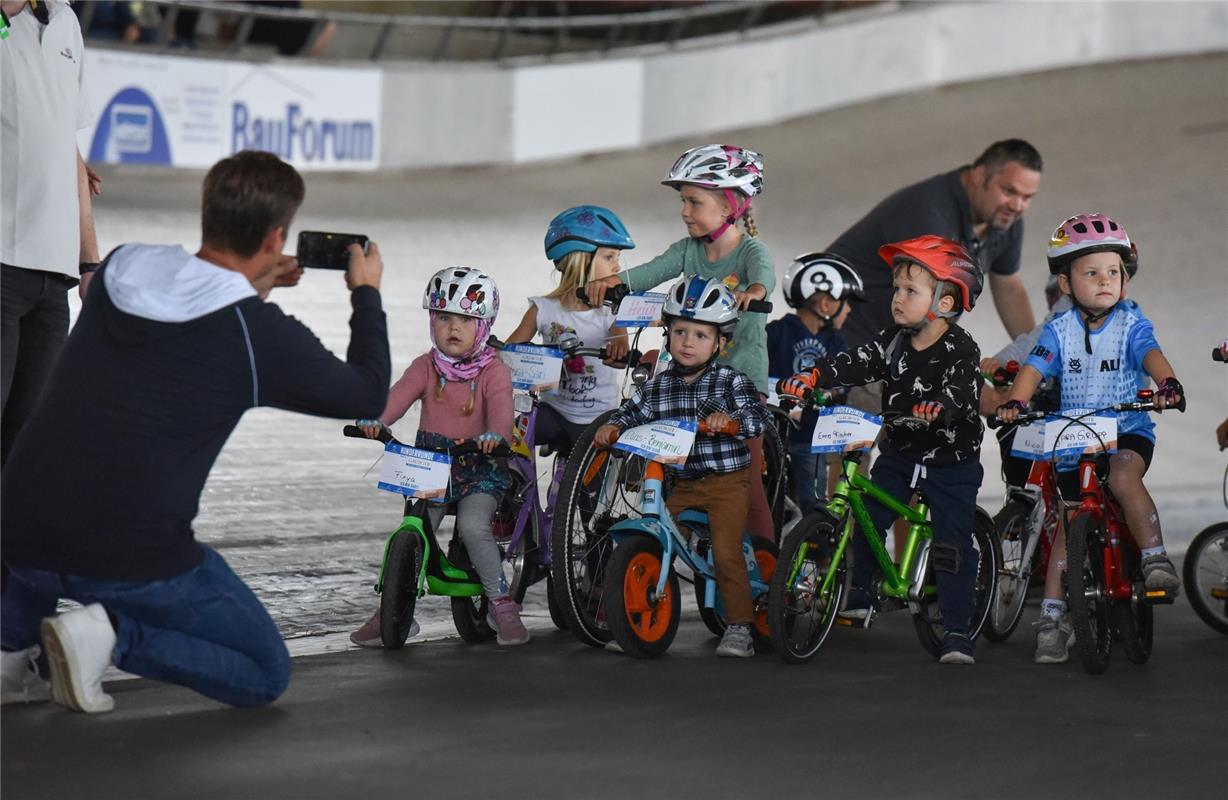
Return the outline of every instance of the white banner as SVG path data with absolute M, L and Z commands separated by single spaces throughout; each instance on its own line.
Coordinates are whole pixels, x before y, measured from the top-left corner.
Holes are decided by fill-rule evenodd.
M 511 344 L 505 346 L 500 354 L 501 358 L 511 371 L 513 387 L 526 391 L 545 391 L 558 385 L 564 361 L 564 352 L 554 348 L 524 344 Z
M 390 441 L 385 447 L 385 454 L 381 462 L 380 480 L 377 485 L 379 489 L 408 496 L 423 498 L 441 498 L 445 496 L 450 477 L 451 459 L 447 454 L 413 448 Z
M 629 429 L 621 434 L 615 446 L 619 449 L 652 459 L 667 464 L 683 464 L 687 460 L 699 426 L 695 420 L 673 419 L 666 419 Z
M 820 409 L 812 438 L 811 453 L 843 452 L 855 449 L 867 450 L 871 448 L 882 426 L 882 418 L 849 406 L 833 406 Z
M 1117 416 L 1112 414 L 1087 416 L 1091 409 L 1070 409 L 1019 429 L 1012 444 L 1012 454 L 1032 460 L 1045 460 L 1080 455 L 1086 452 L 1115 452 L 1117 448 Z M 1072 422 L 1072 418 L 1081 418 L 1076 422 Z
M 245 149 L 269 150 L 301 170 L 374 170 L 379 166 L 382 105 L 382 72 L 377 69 L 355 69 L 267 64 L 124 52 L 95 48 L 86 50 L 85 81 L 95 124 L 79 133 L 80 148 L 91 162 L 160 164 L 178 167 L 207 167 L 226 156 Z

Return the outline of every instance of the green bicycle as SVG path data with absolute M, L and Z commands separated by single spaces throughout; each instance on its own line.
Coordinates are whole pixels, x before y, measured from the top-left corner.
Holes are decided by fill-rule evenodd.
M 864 452 L 852 449 L 843 455 L 843 473 L 828 504 L 799 521 L 782 546 L 769 593 L 769 622 L 773 649 L 789 664 L 807 663 L 817 654 L 835 623 L 855 627 L 870 627 L 875 613 L 862 620 L 838 618 L 851 554 L 849 546 L 854 533 L 864 536 L 883 576 L 870 591 L 878 612 L 909 607 L 921 645 L 936 658 L 940 654 L 943 628 L 929 551 L 933 533 L 929 518 L 929 507 L 922 492 L 914 508 L 890 495 L 857 470 Z M 969 637 L 977 637 L 986 620 L 1001 564 L 1000 548 L 992 518 L 978 506 L 973 529 L 973 544 L 979 556 Z M 868 495 L 909 522 L 908 536 L 897 563 L 888 554 L 882 533 L 875 529 L 863 498 Z

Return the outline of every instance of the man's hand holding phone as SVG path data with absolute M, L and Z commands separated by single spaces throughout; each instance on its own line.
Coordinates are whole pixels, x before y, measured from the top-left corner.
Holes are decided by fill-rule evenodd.
M 370 286 L 378 290 L 381 282 L 383 267 L 382 260 L 378 246 L 374 241 L 369 241 L 366 254 L 358 243 L 349 244 L 349 265 L 346 271 L 346 285 L 351 291 L 361 286 Z

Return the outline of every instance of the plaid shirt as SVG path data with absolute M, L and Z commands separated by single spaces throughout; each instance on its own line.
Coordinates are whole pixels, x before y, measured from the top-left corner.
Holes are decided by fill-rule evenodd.
M 688 419 L 701 421 L 714 413 L 726 413 L 739 423 L 740 430 L 736 437 L 725 435 L 698 435 L 688 458 L 678 474 L 685 479 L 699 479 L 709 474 L 734 472 L 750 466 L 749 450 L 742 440 L 762 435 L 769 420 L 753 383 L 742 373 L 724 365 L 715 365 L 703 373 L 695 382 L 688 384 L 669 370 L 644 385 L 613 414 L 608 422 L 623 430 L 663 419 Z

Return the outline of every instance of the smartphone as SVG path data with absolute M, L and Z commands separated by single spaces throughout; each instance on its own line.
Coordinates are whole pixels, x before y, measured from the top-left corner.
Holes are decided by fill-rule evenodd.
M 364 235 L 313 231 L 300 231 L 297 243 L 297 258 L 300 266 L 306 268 L 346 270 L 349 264 L 349 244 L 356 243 L 362 247 L 364 254 L 368 251 L 368 237 Z

